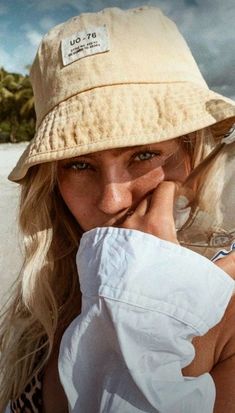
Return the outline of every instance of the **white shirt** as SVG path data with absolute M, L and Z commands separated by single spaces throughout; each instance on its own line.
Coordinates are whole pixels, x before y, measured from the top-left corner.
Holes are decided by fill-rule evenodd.
M 190 364 L 195 357 L 195 350 L 191 341 L 194 336 L 202 336 L 220 321 L 233 293 L 234 281 L 222 270 L 209 260 L 190 250 L 141 231 L 119 228 L 106 227 L 94 229 L 83 234 L 77 256 L 77 262 L 82 299 L 82 313 L 69 325 L 62 338 L 58 363 L 60 378 L 68 399 L 70 413 L 133 413 L 137 412 L 156 413 L 212 413 L 215 400 L 215 386 L 211 374 L 205 373 L 198 377 L 183 377 L 181 369 Z

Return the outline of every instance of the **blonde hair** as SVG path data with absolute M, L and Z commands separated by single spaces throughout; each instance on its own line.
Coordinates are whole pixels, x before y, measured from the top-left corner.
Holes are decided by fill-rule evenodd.
M 82 232 L 78 224 L 68 210 L 61 197 L 56 187 L 56 163 L 47 163 L 31 168 L 22 184 L 19 214 L 19 224 L 24 237 L 24 262 L 19 275 L 13 287 L 10 299 L 4 311 L 0 328 L 0 349 L 1 353 L 0 368 L 0 411 L 4 411 L 7 401 L 15 399 L 21 394 L 33 375 L 40 371 L 47 361 L 51 353 L 54 343 L 59 339 L 65 328 L 79 310 L 80 306 L 80 297 L 77 270 L 75 263 L 75 257 Z
M 66 206 L 59 192 L 57 185 L 57 162 L 52 162 L 31 167 L 22 184 L 19 214 L 19 224 L 24 237 L 25 259 L 19 275 L 14 285 L 10 300 L 7 304 L 3 314 L 0 329 L 0 350 L 2 354 L 0 362 L 0 411 L 4 411 L 9 400 L 14 400 L 23 392 L 26 385 L 36 373 L 42 370 L 49 358 L 55 344 L 59 342 L 65 328 L 80 311 L 81 297 L 75 259 L 82 232 L 81 228 Z M 203 178 L 199 184 L 198 201 L 209 210 L 212 206 L 211 199 L 218 200 L 223 182 L 224 164 L 225 156 L 222 152 L 217 158 L 211 170 L 207 169 L 207 176 Z M 183 144 L 190 153 L 193 168 L 212 151 L 216 143 L 209 127 L 189 135 L 183 138 Z
M 211 230 L 216 231 L 223 224 L 223 215 L 222 210 L 223 206 L 221 203 L 222 199 L 221 195 L 223 190 L 226 179 L 226 171 L 225 167 L 229 149 L 228 145 L 225 145 L 225 147 L 218 151 L 213 158 L 213 163 L 209 157 L 203 165 L 203 169 L 200 170 L 196 179 L 194 177 L 195 185 L 194 189 L 196 196 L 190 204 L 192 208 L 192 216 L 200 210 L 205 213 L 205 219 L 209 219 L 209 217 L 213 217 L 213 221 L 210 221 Z M 183 143 L 191 145 L 191 168 L 194 170 L 219 144 L 218 142 L 225 133 L 219 124 L 218 129 L 205 128 L 187 136 Z M 221 131 L 221 135 L 216 135 L 215 131 L 218 131 L 219 127 Z

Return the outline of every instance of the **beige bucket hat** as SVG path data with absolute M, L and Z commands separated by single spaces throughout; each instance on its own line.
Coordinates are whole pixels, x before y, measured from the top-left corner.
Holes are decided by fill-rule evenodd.
M 209 90 L 187 45 L 174 23 L 157 8 L 153 6 L 144 6 L 125 10 L 115 7 L 107 8 L 95 13 L 84 13 L 55 27 L 43 38 L 32 66 L 30 74 L 34 92 L 37 121 L 35 137 L 30 143 L 9 176 L 10 180 L 17 182 L 24 178 L 29 168 L 36 164 L 72 157 L 101 150 L 163 141 L 183 135 L 235 116 L 235 102 Z

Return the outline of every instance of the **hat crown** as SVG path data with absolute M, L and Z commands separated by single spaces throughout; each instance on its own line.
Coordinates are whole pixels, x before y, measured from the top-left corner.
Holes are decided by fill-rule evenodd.
M 124 10 L 117 7 L 106 8 L 96 13 L 83 13 L 53 28 L 43 39 L 40 45 L 31 70 L 31 78 L 34 91 L 38 127 L 45 116 L 54 107 L 72 96 L 97 87 L 122 84 L 145 83 L 193 82 L 203 87 L 207 86 L 185 41 L 174 23 L 163 14 L 160 9 L 153 6 L 143 6 L 136 8 Z M 63 61 L 63 53 L 65 54 L 69 61 Z M 99 44 L 96 48 L 94 41 L 98 39 Z M 73 54 L 75 49 L 75 57 L 68 56 Z M 79 49 L 81 42 L 83 47 Z

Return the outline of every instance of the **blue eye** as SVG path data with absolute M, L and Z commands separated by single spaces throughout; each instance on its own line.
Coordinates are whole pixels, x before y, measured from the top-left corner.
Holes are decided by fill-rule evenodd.
M 66 170 L 67 169 L 71 169 L 75 171 L 83 171 L 89 169 L 90 167 L 89 163 L 80 161 L 81 162 L 77 161 L 74 161 L 69 163 L 64 166 Z
M 82 170 L 87 169 L 89 165 L 85 162 L 78 162 L 73 165 L 72 166 L 73 169 L 77 169 Z
M 152 159 L 153 157 L 160 156 L 160 154 L 158 153 L 147 151 L 143 152 L 141 152 L 137 154 L 135 154 L 135 158 L 133 159 L 140 161 L 144 161 Z M 138 158 L 140 159 L 135 159 Z

